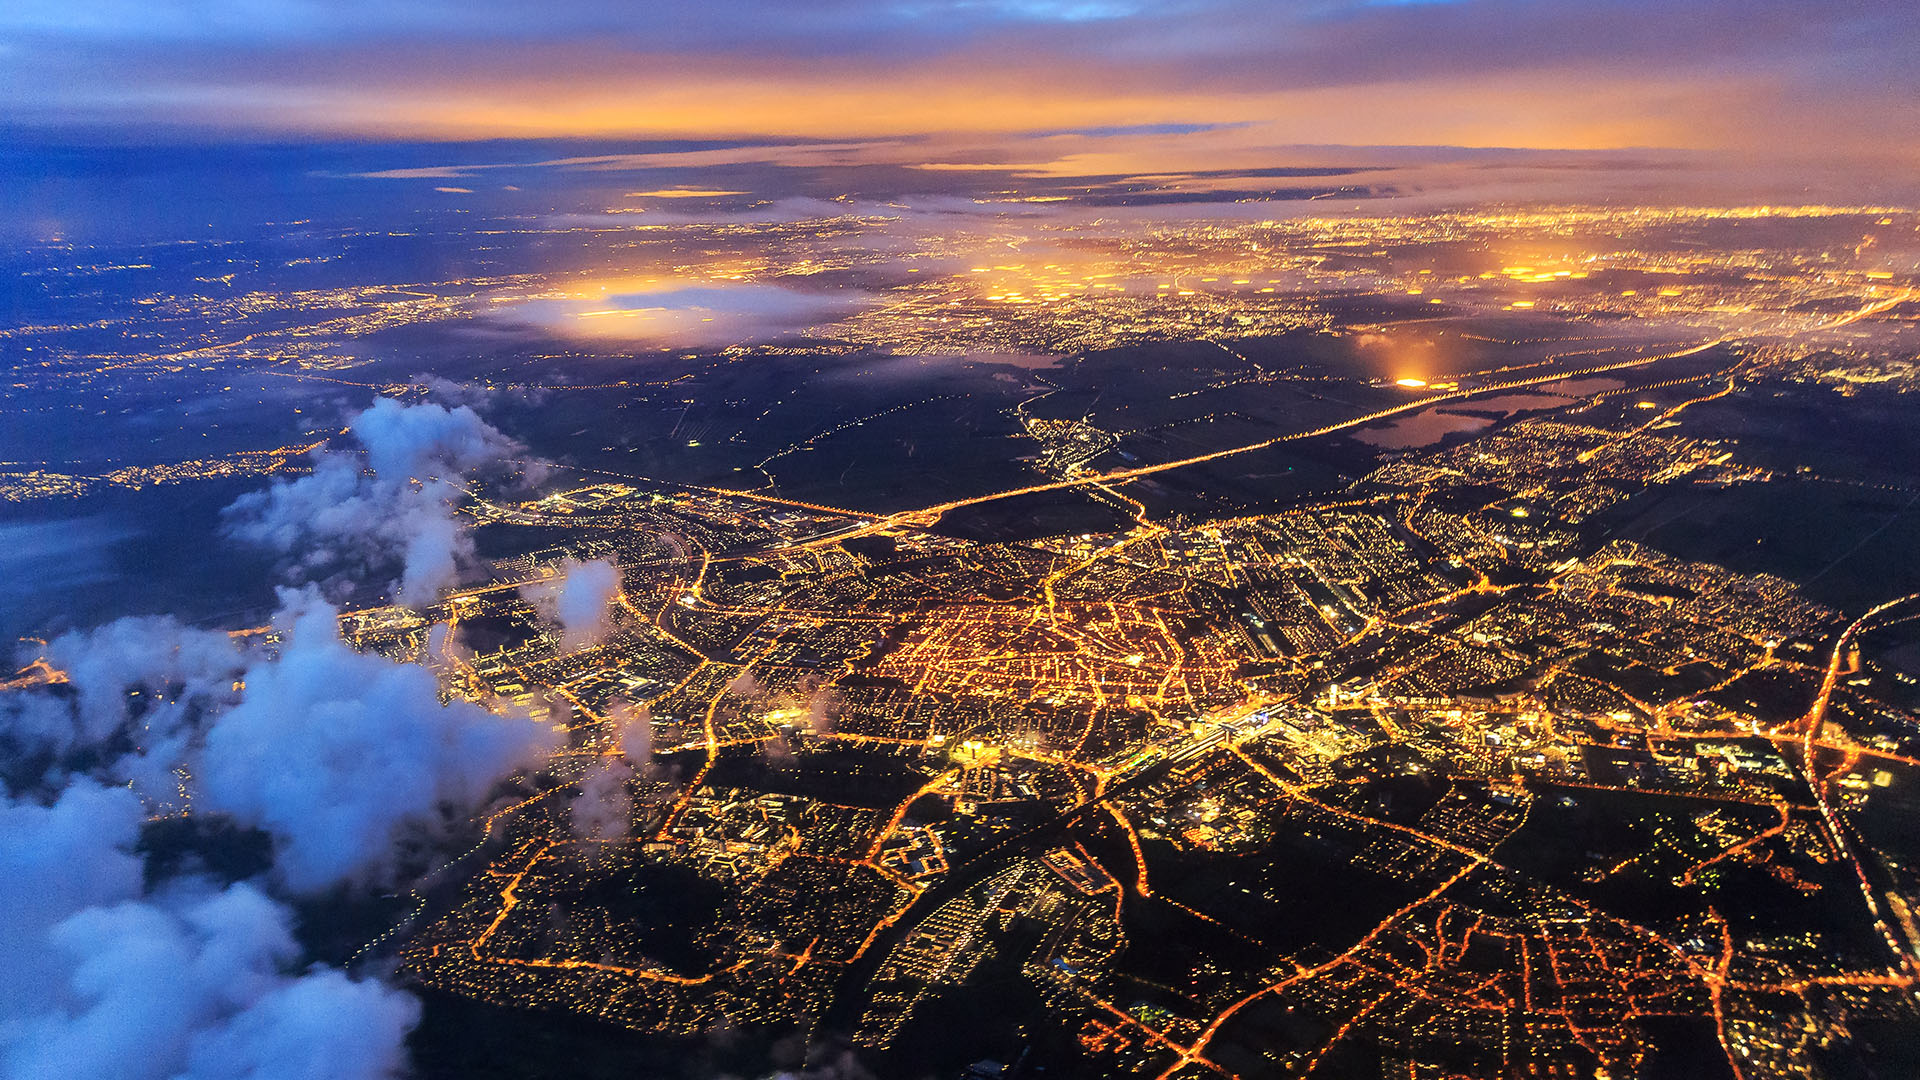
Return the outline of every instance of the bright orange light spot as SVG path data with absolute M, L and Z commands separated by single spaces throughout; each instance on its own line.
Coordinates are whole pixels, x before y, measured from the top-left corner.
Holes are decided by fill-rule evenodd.
M 746 191 L 707 189 L 684 187 L 675 187 L 662 189 L 628 192 L 625 197 L 630 198 L 655 198 L 660 199 L 707 198 L 751 195 Z

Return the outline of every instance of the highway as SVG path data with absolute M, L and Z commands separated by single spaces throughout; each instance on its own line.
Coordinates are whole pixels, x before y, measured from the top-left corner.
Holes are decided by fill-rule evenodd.
M 1371 424 L 1452 401 L 1626 369 L 1697 354 L 1726 343 L 1727 338 L 1719 338 L 1690 348 L 1574 370 L 1566 370 L 1430 395 L 1304 431 L 1294 432 L 1247 444 L 1170 461 L 1105 472 L 1088 472 L 1064 479 L 983 494 L 878 518 L 869 523 L 824 534 L 793 546 L 798 549 L 833 545 L 848 539 L 896 527 L 927 527 L 954 510 L 1021 496 L 1125 481 L 1261 450 L 1287 442 L 1315 438 Z
M 1449 402 L 1571 379 L 1605 374 L 1698 354 L 1730 342 L 1732 336 L 1721 336 L 1700 344 L 1663 353 L 1491 383 L 1429 395 L 1311 429 L 1166 462 L 1104 472 L 1089 471 L 1063 479 L 989 493 L 875 518 L 866 524 L 829 532 L 794 545 L 796 549 L 830 546 L 845 540 L 896 527 L 929 527 L 950 511 L 1016 497 L 1120 482 L 1253 452 L 1288 442 L 1310 439 L 1361 427 Z M 1870 302 L 1814 329 L 1830 331 L 1887 311 L 1920 296 L 1913 290 L 1902 291 Z
M 1871 623 L 1889 610 L 1920 599 L 1920 592 L 1890 600 L 1867 611 L 1847 627 L 1836 640 L 1819 690 L 1807 713 L 1798 723 L 1803 729 L 1800 736 L 1801 766 L 1826 830 L 1836 850 L 1853 869 L 1876 929 L 1901 966 L 1912 976 L 1920 978 L 1920 963 L 1886 920 L 1878 896 L 1864 866 L 1847 839 L 1847 826 L 1834 809 L 1826 794 L 1827 782 L 1820 773 L 1815 759 L 1816 741 L 1825 723 L 1825 715 L 1850 648 L 1860 633 Z

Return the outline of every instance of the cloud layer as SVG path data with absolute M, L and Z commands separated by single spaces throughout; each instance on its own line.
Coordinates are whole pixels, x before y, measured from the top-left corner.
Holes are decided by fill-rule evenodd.
M 239 1080 L 272 1076 L 380 1080 L 401 1076 L 405 1063 L 404 1037 L 418 1018 L 418 1004 L 406 993 L 324 967 L 289 974 L 298 953 L 287 908 L 245 882 L 221 888 L 197 879 L 174 882 L 155 895 L 143 892 L 141 862 L 133 853 L 144 811 L 126 788 L 103 788 L 84 780 L 69 786 L 51 806 L 0 799 L 0 899 L 9 915 L 0 925 L 0 958 L 8 974 L 0 993 L 0 1074 L 9 1079 L 87 1077 L 96 1080 Z
M 291 909 L 267 891 L 308 892 L 383 879 L 401 842 L 475 810 L 506 774 L 542 764 L 562 739 L 553 729 L 464 702 L 442 703 L 431 672 L 348 649 L 338 636 L 336 612 L 311 592 L 287 593 L 280 649 L 243 653 L 225 637 L 160 619 L 131 619 L 50 643 L 48 657 L 65 665 L 69 682 L 9 695 L 0 711 L 0 731 L 10 755 L 48 765 L 37 778 L 15 768 L 0 811 L 0 1075 L 4 1079 L 87 1077 L 103 1080 L 258 1080 L 269 1077 L 388 1080 L 406 1071 L 405 1036 L 418 1019 L 419 1004 L 403 991 L 323 966 L 300 970 Z M 196 816 L 223 815 L 269 833 L 276 858 L 267 880 L 223 885 L 193 873 L 152 883 L 136 850 L 150 806 L 167 807 L 190 800 Z
M 407 1071 L 406 1037 L 419 1018 L 420 1004 L 403 990 L 303 960 L 286 896 L 387 883 L 400 851 L 475 813 L 508 775 L 544 765 L 565 735 L 520 713 L 498 714 L 467 700 L 442 701 L 438 680 L 425 668 L 351 650 L 339 636 L 339 613 L 313 588 L 283 590 L 273 633 L 244 648 L 232 637 L 163 618 L 128 618 L 45 645 L 45 678 L 0 700 L 0 1080 L 322 1080 L 396 1080 Z M 364 455 L 322 454 L 313 474 L 240 501 L 229 515 L 235 533 L 280 548 L 303 573 L 353 585 L 355 573 L 400 569 L 399 594 L 422 604 L 450 579 L 465 545 L 444 495 L 430 482 L 497 464 L 518 448 L 466 407 L 408 406 L 382 398 L 353 421 Z M 271 839 L 272 867 L 253 881 L 218 881 L 166 858 L 147 863 L 137 852 L 150 814 L 189 813 L 259 829 Z M 570 629 L 599 634 L 619 573 L 604 564 L 576 564 L 554 602 Z M 608 802 L 605 831 L 623 830 L 628 803 L 619 777 L 604 778 L 589 793 Z
M 95 768 L 112 781 L 130 784 L 135 792 L 157 808 L 180 809 L 179 781 L 174 772 L 190 753 L 204 719 L 238 700 L 234 684 L 246 661 L 227 634 L 186 627 L 170 617 L 129 617 L 89 631 L 64 634 L 47 645 L 46 659 L 69 676 L 63 694 L 12 694 L 0 699 L 0 748 L 16 780 L 30 780 L 50 767 L 57 773 Z
M 621 581 L 619 569 L 610 561 L 567 558 L 558 563 L 555 577 L 523 587 L 521 591 L 534 606 L 561 631 L 561 648 L 571 651 L 603 642 L 611 623 L 611 606 L 619 594 Z
M 338 637 L 336 611 L 309 595 L 290 614 L 291 638 L 279 657 L 247 668 L 245 699 L 212 723 L 197 763 L 198 806 L 267 830 L 276 838 L 276 871 L 294 891 L 312 891 L 342 880 L 379 879 L 403 831 L 434 829 L 444 808 L 472 810 L 504 775 L 540 764 L 558 746 L 558 734 L 521 716 L 503 716 L 466 701 L 440 702 L 437 681 L 426 669 L 352 651 Z
M 850 317 L 873 300 L 869 295 L 845 288 L 831 292 L 806 292 L 777 285 L 659 281 L 635 283 L 628 288 L 560 299 L 546 298 L 519 303 L 495 313 L 503 319 L 526 320 L 567 335 L 614 338 L 680 348 L 708 348 L 785 336 Z M 651 223 L 666 216 L 651 212 L 646 219 Z M 844 207 L 808 208 L 818 211 Z
M 499 466 L 519 452 L 520 447 L 464 405 L 451 409 L 435 404 L 406 405 L 383 397 L 352 419 L 352 430 L 365 450 L 365 469 L 359 456 L 332 449 L 318 453 L 312 474 L 240 497 L 227 511 L 226 530 L 233 537 L 277 551 L 287 558 L 289 575 L 297 582 L 320 582 L 336 597 L 375 577 L 397 573 L 389 588 L 397 602 L 415 607 L 430 604 L 455 578 L 462 561 L 472 556 L 472 541 L 460 528 L 450 503 L 463 493 L 456 483 L 468 472 Z
M 432 832 L 445 816 L 472 814 L 504 776 L 540 766 L 563 741 L 562 733 L 521 713 L 497 713 L 465 700 L 442 701 L 436 678 L 425 668 L 351 650 L 339 637 L 337 612 L 311 591 L 284 591 L 278 651 L 243 654 L 221 635 L 185 628 L 168 620 L 132 619 L 51 643 L 48 656 L 69 665 L 67 684 L 7 696 L 0 704 L 0 734 L 11 758 L 46 765 L 38 774 L 17 770 L 9 784 L 17 791 L 64 791 L 65 816 L 44 817 L 25 805 L 13 812 L 51 837 L 44 858 L 73 864 L 76 889 L 94 872 L 54 841 L 70 834 L 73 844 L 85 844 L 84 830 L 60 828 L 76 819 L 128 808 L 136 824 L 150 807 L 218 814 L 264 830 L 275 839 L 277 877 L 296 893 L 324 889 L 344 881 L 381 882 L 396 844 L 412 835 Z M 108 857 L 99 873 L 110 874 L 118 863 Z M 133 711 L 127 702 L 153 702 Z

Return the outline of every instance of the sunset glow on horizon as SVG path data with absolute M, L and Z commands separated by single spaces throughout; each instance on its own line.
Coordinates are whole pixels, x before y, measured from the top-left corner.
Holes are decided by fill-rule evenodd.
M 471 139 L 576 137 L 861 140 L 855 159 L 973 166 L 1017 163 L 1073 174 L 1145 170 L 1175 159 L 1184 167 L 1233 167 L 1288 146 L 1400 146 L 1715 151 L 1807 162 L 1828 155 L 1910 158 L 1920 137 L 1911 54 L 1918 42 L 1912 24 L 1862 0 L 1824 5 L 1716 0 L 1521 3 L 1515 0 L 1265 2 L 1197 0 L 1166 4 L 1017 2 L 776 4 L 765 0 L 725 0 L 699 16 L 662 11 L 621 14 L 572 0 L 532 10 L 498 0 L 454 7 L 410 0 L 366 10 L 310 5 L 271 15 L 235 7 L 216 20 L 102 0 L 65 4 L 34 0 L 0 14 L 14 47 L 0 53 L 1 104 L 14 123 L 124 133 L 219 132 L 229 137 Z M 1721 43 L 1709 59 L 1685 44 L 1704 35 Z

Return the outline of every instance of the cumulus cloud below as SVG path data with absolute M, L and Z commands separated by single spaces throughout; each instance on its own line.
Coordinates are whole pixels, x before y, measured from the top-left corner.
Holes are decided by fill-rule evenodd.
M 132 791 L 82 781 L 69 788 L 50 807 L 9 799 L 0 802 L 0 902 L 7 915 L 0 922 L 0 968 L 8 973 L 0 982 L 0 1041 L 14 1042 L 23 1017 L 57 991 L 66 973 L 66 965 L 50 944 L 52 930 L 74 912 L 138 897 L 142 884 L 142 862 L 129 851 L 145 811 Z
M 378 476 L 395 481 L 427 474 L 456 475 L 489 465 L 518 452 L 518 444 L 485 422 L 469 406 L 446 407 L 430 404 L 409 406 L 388 398 L 380 398 L 353 420 L 353 431 L 366 450 L 369 468 Z
M 197 769 L 201 806 L 270 831 L 278 841 L 277 871 L 295 891 L 317 889 L 339 880 L 377 878 L 385 872 L 389 853 L 402 830 L 432 828 L 446 808 L 474 808 L 502 776 L 540 763 L 559 745 L 556 732 L 520 716 L 502 716 L 465 700 L 441 704 L 434 675 L 422 668 L 352 651 L 338 637 L 336 611 L 310 594 L 291 594 L 291 640 L 278 659 L 248 668 L 246 698 L 211 725 Z
M 643 703 L 633 704 L 617 702 L 608 716 L 614 727 L 616 745 L 629 761 L 643 770 L 650 764 L 652 750 L 652 718 L 648 706 Z
M 617 566 L 609 560 L 584 561 L 568 558 L 561 561 L 553 578 L 524 587 L 521 591 L 535 607 L 561 630 L 561 644 L 564 649 L 575 650 L 603 642 L 611 623 L 611 606 L 619 593 L 621 580 Z
M 352 430 L 365 451 L 365 458 L 331 449 L 318 455 L 312 474 L 241 497 L 226 510 L 226 530 L 230 536 L 274 550 L 286 558 L 288 574 L 295 582 L 319 582 L 336 597 L 379 577 L 396 573 L 389 588 L 400 603 L 423 607 L 455 580 L 460 564 L 472 556 L 472 542 L 452 513 L 460 489 L 441 481 L 457 481 L 466 473 L 498 466 L 520 452 L 520 446 L 479 417 L 469 406 L 407 405 L 383 397 L 352 419 Z
M 9 915 L 0 925 L 0 957 L 8 974 L 0 995 L 0 1074 L 10 1079 L 84 1077 L 103 1080 L 231 1080 L 276 1076 L 379 1080 L 401 1076 L 405 1062 L 404 1037 L 418 1019 L 418 1003 L 401 991 L 320 966 L 296 975 L 285 970 L 298 956 L 287 908 L 245 882 L 221 889 L 199 879 L 174 882 L 157 894 L 143 896 L 141 862 L 132 852 L 143 814 L 131 791 L 79 781 L 48 807 L 7 799 L 0 802 L 0 897 Z
M 571 820 L 575 833 L 583 838 L 595 840 L 625 839 L 630 834 L 633 801 L 629 785 L 635 774 L 634 766 L 618 755 L 599 758 L 589 766 L 579 783 L 581 795 L 571 803 Z
M 190 628 L 169 617 L 128 617 L 90 631 L 68 633 L 49 643 L 46 660 L 68 674 L 67 694 L 18 694 L 0 698 L 0 742 L 15 763 L 44 761 L 58 771 L 98 764 L 107 778 L 128 784 L 152 805 L 174 809 L 179 792 L 174 770 L 190 753 L 203 719 L 237 701 L 234 683 L 245 662 L 228 634 Z
M 471 814 L 504 775 L 543 763 L 561 736 L 523 716 L 501 716 L 468 702 L 441 703 L 435 678 L 423 668 L 354 652 L 339 638 L 335 611 L 310 591 L 290 593 L 277 623 L 289 631 L 278 654 L 243 653 L 226 638 L 163 619 L 129 619 L 48 645 L 71 682 L 8 696 L 0 724 L 7 746 L 53 762 L 38 779 L 8 778 L 14 792 L 0 802 L 0 1079 L 261 1080 L 277 1077 L 385 1080 L 406 1072 L 405 1036 L 418 1019 L 419 1002 L 401 990 L 324 966 L 300 970 L 291 909 L 270 891 L 302 892 L 382 879 L 398 843 L 453 814 Z M 136 848 L 151 806 L 168 804 L 179 784 L 189 785 L 195 815 L 225 815 L 271 834 L 276 864 L 264 881 L 222 884 L 192 874 L 150 884 Z
M 48 643 L 43 660 L 66 676 L 0 696 L 0 989 L 0 1080 L 85 1077 L 89 1080 L 396 1080 L 407 1071 L 406 1036 L 418 1020 L 420 1003 L 402 990 L 322 965 L 303 968 L 293 909 L 278 897 L 390 880 L 398 851 L 450 821 L 472 816 L 506 776 L 543 765 L 564 735 L 524 714 L 501 715 L 468 701 L 444 702 L 429 670 L 354 651 L 339 637 L 337 613 L 313 587 L 283 591 L 277 646 L 240 647 L 228 634 L 192 629 L 171 618 L 130 618 Z M 424 598 L 450 577 L 463 548 L 446 498 L 422 481 L 492 465 L 517 448 L 466 407 L 406 406 L 383 399 L 354 420 L 369 470 L 347 454 L 323 454 L 313 474 L 240 501 L 229 515 L 233 532 L 283 549 L 304 575 L 398 565 L 402 595 Z M 255 827 L 272 838 L 273 866 L 256 880 L 230 883 L 144 861 L 137 851 L 150 815 L 186 811 Z M 596 634 L 618 576 L 610 564 L 582 564 L 554 604 L 569 626 Z M 609 769 L 591 784 L 608 836 L 624 830 L 623 777 Z

